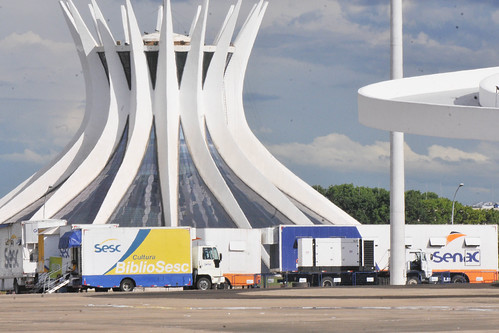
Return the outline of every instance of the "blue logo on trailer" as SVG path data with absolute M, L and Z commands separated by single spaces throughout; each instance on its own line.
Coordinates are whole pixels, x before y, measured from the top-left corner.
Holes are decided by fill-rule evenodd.
M 470 263 L 475 263 L 480 264 L 480 251 L 461 253 L 458 252 L 454 253 L 447 252 L 445 253 L 440 253 L 440 251 L 433 252 L 433 262 L 438 263 L 444 262 L 449 264 L 450 262 L 454 263 L 458 262 L 463 263 L 461 262 Z
M 121 252 L 120 248 L 121 246 L 121 244 L 104 244 L 104 243 L 112 241 L 115 241 L 115 239 L 109 239 L 111 240 L 107 240 L 99 244 L 95 244 L 94 247 L 94 252 L 97 253 L 108 253 Z
M 281 226 L 281 243 L 282 265 L 282 271 L 286 272 L 296 271 L 296 265 L 298 257 L 297 240 L 300 238 L 329 238 L 333 237 L 342 238 L 362 238 L 357 228 L 353 226 Z

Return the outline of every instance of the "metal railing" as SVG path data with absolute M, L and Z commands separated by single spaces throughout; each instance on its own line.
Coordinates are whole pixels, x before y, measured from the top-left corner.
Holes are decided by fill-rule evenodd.
M 67 265 L 64 270 L 61 266 L 61 268 L 52 271 L 46 272 L 39 274 L 37 283 L 35 288 L 36 292 L 48 293 L 52 293 L 67 285 L 70 281 L 70 277 L 71 273 Z

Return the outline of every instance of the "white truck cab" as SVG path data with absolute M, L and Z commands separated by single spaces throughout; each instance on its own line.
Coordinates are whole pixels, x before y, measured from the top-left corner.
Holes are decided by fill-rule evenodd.
M 210 289 L 210 288 L 224 284 L 225 280 L 222 270 L 220 266 L 220 262 L 222 259 L 222 254 L 219 254 L 217 249 L 215 246 L 203 245 L 197 245 L 192 247 L 192 257 L 193 277 L 194 279 L 193 284 L 197 289 L 204 290 Z
M 423 250 L 419 249 L 411 249 L 406 251 L 407 279 L 407 284 L 418 284 L 424 282 L 431 282 L 432 270 L 429 261 L 428 255 Z

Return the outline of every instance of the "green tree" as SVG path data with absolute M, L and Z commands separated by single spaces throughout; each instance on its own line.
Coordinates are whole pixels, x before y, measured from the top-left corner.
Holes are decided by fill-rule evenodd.
M 331 185 L 326 189 L 319 185 L 313 186 L 317 191 L 325 196 L 339 207 L 363 224 L 386 224 L 390 223 L 390 192 L 384 189 L 380 188 L 357 187 L 352 184 L 344 184 L 340 185 Z M 451 222 L 452 206 L 452 201 L 446 198 L 439 198 L 438 195 L 432 192 L 422 192 L 415 190 L 410 190 L 405 193 L 406 224 L 448 224 Z M 499 211 L 493 210 L 482 210 L 463 205 L 459 202 L 455 202 L 454 213 L 454 224 L 499 224 Z
M 325 196 L 339 207 L 344 210 L 361 223 L 370 224 L 374 224 L 389 223 L 389 192 L 383 189 L 377 188 L 372 189 L 365 187 L 354 187 L 353 184 L 345 184 L 339 185 L 330 186 L 325 193 Z M 315 188 L 320 192 L 321 192 L 320 188 Z

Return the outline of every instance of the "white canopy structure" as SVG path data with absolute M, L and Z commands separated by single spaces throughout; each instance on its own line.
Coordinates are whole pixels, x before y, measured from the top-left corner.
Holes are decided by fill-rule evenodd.
M 366 126 L 385 130 L 440 137 L 499 141 L 499 133 L 495 127 L 499 120 L 498 103 L 499 67 L 487 68 L 407 78 L 382 82 L 374 84 L 361 88 L 358 93 L 358 103 L 359 121 Z
M 86 112 L 80 128 L 72 140 L 56 159 L 0 200 L 0 223 L 31 219 L 62 218 L 73 224 L 97 224 L 114 223 L 124 226 L 172 226 L 256 228 L 284 224 L 359 224 L 356 220 L 337 207 L 277 161 L 258 140 L 248 126 L 243 109 L 243 83 L 248 60 L 268 2 L 261 1 L 254 5 L 237 36 L 232 39 L 242 1 L 232 5 L 212 46 L 204 44 L 209 5 L 207 0 L 200 6 L 188 36 L 173 33 L 170 0 L 165 0 L 158 13 L 157 32 L 142 36 L 130 0 L 121 8 L 125 39 L 120 41 L 115 40 L 96 2 L 91 0 L 90 9 L 97 34 L 92 34 L 71 0 L 60 3 L 80 59 L 86 83 Z

